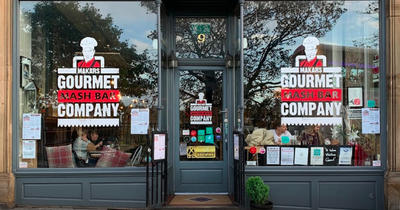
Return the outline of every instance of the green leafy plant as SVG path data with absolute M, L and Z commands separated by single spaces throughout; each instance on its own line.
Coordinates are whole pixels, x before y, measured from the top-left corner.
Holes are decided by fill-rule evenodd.
M 257 205 L 262 205 L 266 204 L 266 203 L 269 198 L 269 185 L 264 184 L 263 180 L 258 176 L 254 176 L 256 177 L 251 177 L 247 179 L 246 184 L 246 191 L 249 196 L 250 196 L 252 201 Z

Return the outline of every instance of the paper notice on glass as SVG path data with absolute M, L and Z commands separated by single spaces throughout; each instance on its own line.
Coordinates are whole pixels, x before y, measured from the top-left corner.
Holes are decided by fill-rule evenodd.
M 234 134 L 234 158 L 235 160 L 239 160 L 239 134 Z
M 308 165 L 308 153 L 309 149 L 308 148 L 304 148 L 296 147 L 295 150 L 295 165 Z
M 352 147 L 340 147 L 339 154 L 339 165 L 351 165 L 352 161 Z
M 379 108 L 363 108 L 362 111 L 362 133 L 365 134 L 379 134 L 380 132 L 380 127 Z
M 310 152 L 310 165 L 323 165 L 324 151 L 324 147 L 311 147 Z
M 28 168 L 28 163 L 26 162 L 19 162 L 19 168 Z
M 132 109 L 131 112 L 131 134 L 146 134 L 148 133 L 149 119 L 149 109 Z
M 23 129 L 22 138 L 25 139 L 41 139 L 41 114 L 23 114 Z
M 25 159 L 35 159 L 36 157 L 36 141 L 34 140 L 23 140 L 22 143 L 22 158 Z
M 279 165 L 280 163 L 280 158 L 279 160 L 280 154 L 280 147 L 267 147 L 266 150 L 266 157 L 267 165 Z
M 154 156 L 154 160 L 164 160 L 165 158 L 166 135 L 164 134 L 154 134 L 154 150 L 153 152 Z
M 281 147 L 281 165 L 293 165 L 294 161 L 294 147 Z
M 187 143 L 183 142 L 181 142 L 180 145 L 180 155 L 182 156 L 186 156 L 187 154 Z

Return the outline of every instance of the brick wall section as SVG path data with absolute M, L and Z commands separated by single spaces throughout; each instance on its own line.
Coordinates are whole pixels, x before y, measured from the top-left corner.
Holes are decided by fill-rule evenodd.
M 0 145 L 0 204 L 4 204 L 10 207 L 14 205 L 14 177 L 12 171 L 12 114 L 12 72 L 12 5 L 13 0 L 1 0 L 0 3 L 0 73 Z
M 385 179 L 385 207 L 389 210 L 396 210 L 400 209 L 400 121 L 400 63 L 400 41 L 399 37 L 400 29 L 400 0 L 386 0 L 387 6 L 386 10 L 387 32 L 386 38 L 387 40 L 387 58 L 386 62 L 387 66 L 387 88 L 388 92 L 387 96 L 388 102 L 388 108 L 387 112 L 388 120 L 388 137 L 387 146 L 388 150 L 387 152 L 388 158 L 387 163 L 388 167 Z

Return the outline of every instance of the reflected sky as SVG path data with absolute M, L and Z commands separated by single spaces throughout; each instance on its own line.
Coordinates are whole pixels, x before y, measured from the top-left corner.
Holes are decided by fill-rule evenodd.
M 138 53 L 142 53 L 144 49 L 154 50 L 152 40 L 147 37 L 151 31 L 156 29 L 157 19 L 157 15 L 153 13 L 149 13 L 146 8 L 140 7 L 140 2 L 97 2 L 85 1 L 80 3 L 82 6 L 88 3 L 93 3 L 98 10 L 99 8 L 99 12 L 104 17 L 110 14 L 114 21 L 114 24 L 123 30 L 120 41 L 128 40 L 128 43 L 136 45 Z M 24 10 L 32 11 L 37 1 L 29 2 L 23 1 L 25 2 L 20 2 L 20 8 Z
M 367 8 L 368 4 L 371 4 L 371 1 L 347 1 L 344 6 L 347 10 L 347 12 L 343 14 L 331 31 L 327 33 L 325 37 L 324 37 L 319 40 L 325 44 L 340 45 L 349 46 L 353 46 L 353 41 L 362 39 L 373 34 L 379 31 L 379 14 L 363 14 L 362 12 Z M 351 34 L 351 36 L 348 35 Z

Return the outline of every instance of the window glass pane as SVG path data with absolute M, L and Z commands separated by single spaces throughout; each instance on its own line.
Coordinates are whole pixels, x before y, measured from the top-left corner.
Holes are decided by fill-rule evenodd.
M 179 100 L 180 106 L 180 156 L 181 161 L 223 161 L 223 145 L 221 128 L 222 123 L 221 118 L 219 113 L 222 109 L 222 105 L 223 75 L 222 71 L 200 70 L 180 70 L 180 96 Z
M 224 58 L 225 54 L 226 30 L 226 18 L 176 18 L 176 49 L 178 58 Z
M 55 167 L 122 167 L 132 165 L 132 156 L 145 143 L 147 127 L 150 131 L 157 126 L 157 114 L 154 107 L 157 102 L 157 50 L 153 46 L 153 41 L 156 37 L 156 18 L 154 2 L 95 2 L 73 1 L 22 1 L 20 5 L 20 36 L 19 43 L 20 49 L 21 75 L 19 96 L 20 106 L 20 140 L 20 168 Z M 140 156 L 139 151 L 137 160 L 133 165 L 145 165 L 143 161 L 144 149 Z
M 378 1 L 250 1 L 246 1 L 244 15 L 244 36 L 247 40 L 247 47 L 245 51 L 245 117 L 244 121 L 246 133 L 252 133 L 247 139 L 248 144 L 283 145 L 282 154 L 301 152 L 298 148 L 305 148 L 309 161 L 298 165 L 357 165 L 362 166 L 379 165 L 380 155 L 380 114 L 381 108 L 379 102 L 379 26 Z M 339 145 L 331 149 L 338 151 L 334 154 L 324 155 L 323 151 L 330 151 L 330 145 Z M 279 162 L 283 165 L 297 165 L 293 158 L 287 162 Z M 256 138 L 261 133 L 265 136 L 262 143 L 256 142 Z M 337 157 L 329 161 L 324 160 L 330 155 Z M 349 162 L 344 154 L 351 155 Z M 267 161 L 261 164 L 271 164 Z

